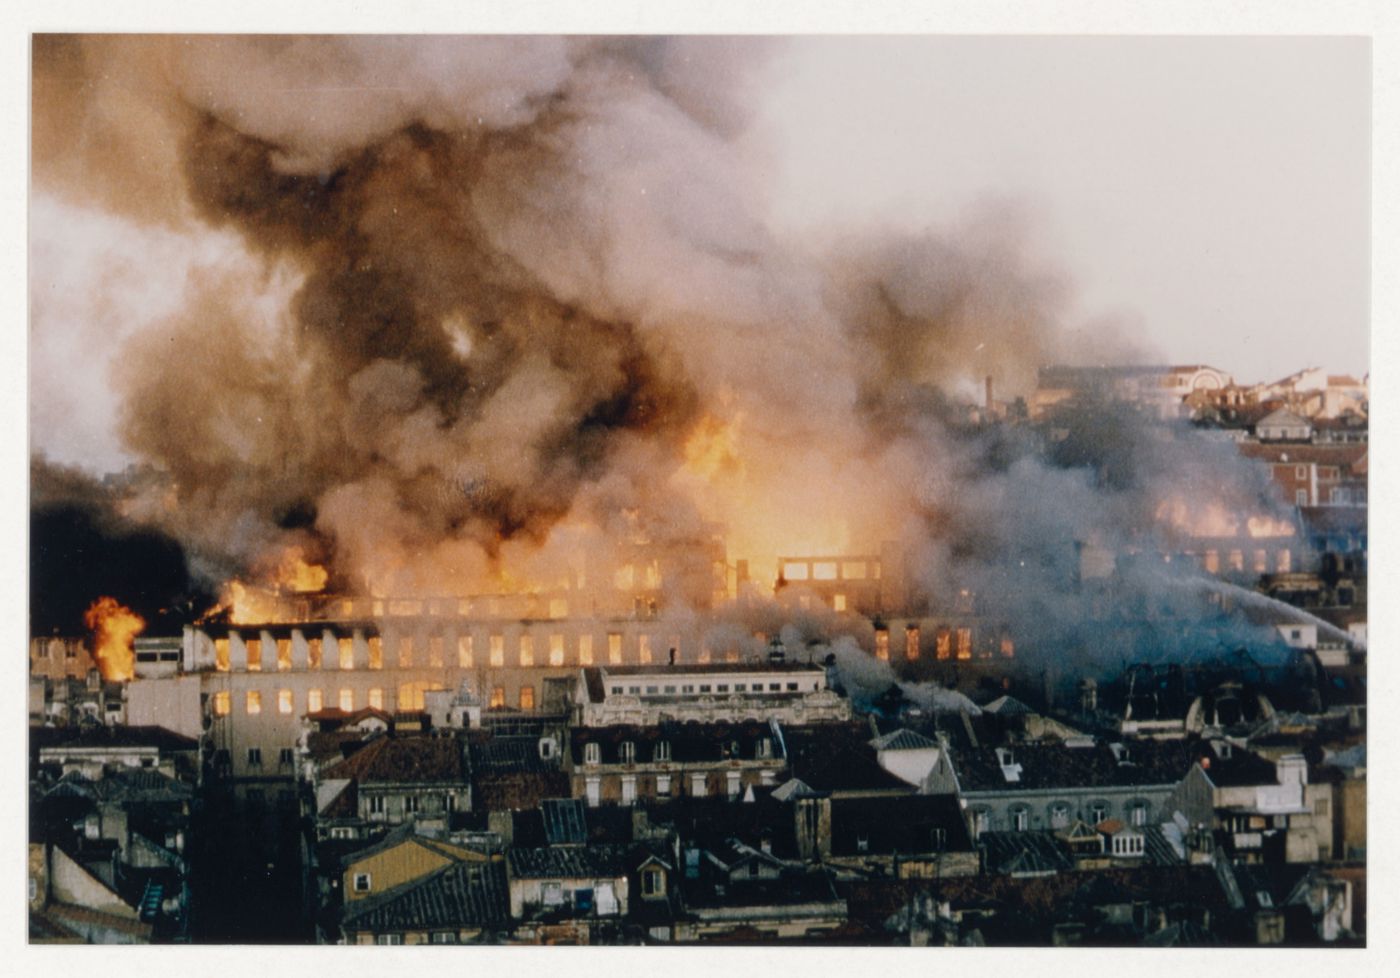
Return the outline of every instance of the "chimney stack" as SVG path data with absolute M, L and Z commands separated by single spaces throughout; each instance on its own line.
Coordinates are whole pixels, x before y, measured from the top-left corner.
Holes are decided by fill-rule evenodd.
M 992 375 L 987 375 L 985 379 L 985 411 L 986 417 L 990 420 L 993 416 L 995 411 L 994 390 L 994 383 Z

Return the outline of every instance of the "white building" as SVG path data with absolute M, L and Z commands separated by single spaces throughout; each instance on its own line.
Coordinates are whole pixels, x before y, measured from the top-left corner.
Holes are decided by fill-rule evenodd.
M 680 664 L 662 667 L 632 666 L 586 668 L 579 671 L 576 698 L 577 721 L 584 726 L 653 725 L 666 720 L 681 722 L 772 720 L 791 725 L 850 720 L 850 703 L 828 688 L 826 673 L 821 666 L 795 663 L 716 663 L 712 664 Z

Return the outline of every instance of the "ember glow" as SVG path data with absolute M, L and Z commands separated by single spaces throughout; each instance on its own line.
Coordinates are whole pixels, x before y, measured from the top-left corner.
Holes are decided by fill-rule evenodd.
M 134 639 L 145 629 L 146 621 L 112 597 L 104 596 L 97 599 L 85 613 L 84 620 L 92 634 L 95 656 L 104 679 L 111 681 L 126 681 L 134 677 Z
M 1245 515 L 1216 500 L 1189 500 L 1183 497 L 1173 497 L 1161 503 L 1156 512 L 1157 521 L 1191 538 L 1232 538 L 1246 535 L 1255 539 L 1266 539 L 1290 537 L 1296 533 L 1294 525 L 1286 520 L 1266 514 Z
M 278 567 L 277 580 L 280 586 L 295 593 L 318 592 L 324 589 L 330 575 L 325 567 L 306 561 L 300 549 L 292 547 L 283 557 Z

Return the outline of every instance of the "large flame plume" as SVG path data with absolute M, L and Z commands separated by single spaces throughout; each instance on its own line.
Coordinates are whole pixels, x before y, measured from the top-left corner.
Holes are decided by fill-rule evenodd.
M 97 599 L 85 613 L 84 620 L 93 637 L 94 655 L 104 679 L 111 681 L 125 681 L 134 677 L 134 639 L 144 630 L 146 623 L 143 618 L 111 597 L 104 596 Z

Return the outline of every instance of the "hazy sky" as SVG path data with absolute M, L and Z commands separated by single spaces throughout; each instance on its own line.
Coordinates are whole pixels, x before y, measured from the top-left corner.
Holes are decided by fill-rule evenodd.
M 1241 381 L 1266 380 L 1312 365 L 1360 375 L 1368 370 L 1370 171 L 1370 43 L 1364 38 L 901 37 L 796 40 L 772 68 L 761 111 L 763 126 L 780 147 L 775 207 L 781 220 L 809 235 L 879 219 L 915 228 L 951 219 L 983 197 L 1008 197 L 1023 207 L 1042 257 L 1067 271 L 1085 320 L 1114 315 L 1140 321 L 1143 332 L 1171 361 L 1208 363 L 1233 372 Z
M 1094 338 L 1105 322 L 1139 337 L 1165 361 L 1215 364 L 1245 382 L 1269 380 L 1311 365 L 1358 375 L 1368 372 L 1370 42 L 1357 38 L 827 37 L 791 39 L 754 47 L 751 65 L 742 56 L 731 68 L 746 75 L 751 102 L 738 107 L 737 145 L 772 226 L 794 246 L 884 228 L 947 230 L 990 203 L 1014 210 L 1034 261 L 1068 283 L 1073 302 L 1064 318 Z M 31 413 L 35 445 L 60 461 L 110 468 L 125 461 L 109 421 L 117 409 L 106 382 L 121 340 L 170 312 L 184 282 L 202 269 L 227 269 L 246 262 L 234 237 L 172 226 L 149 227 L 52 194 L 38 173 L 30 203 Z M 108 342 L 96 348 L 70 326 L 99 320 Z

